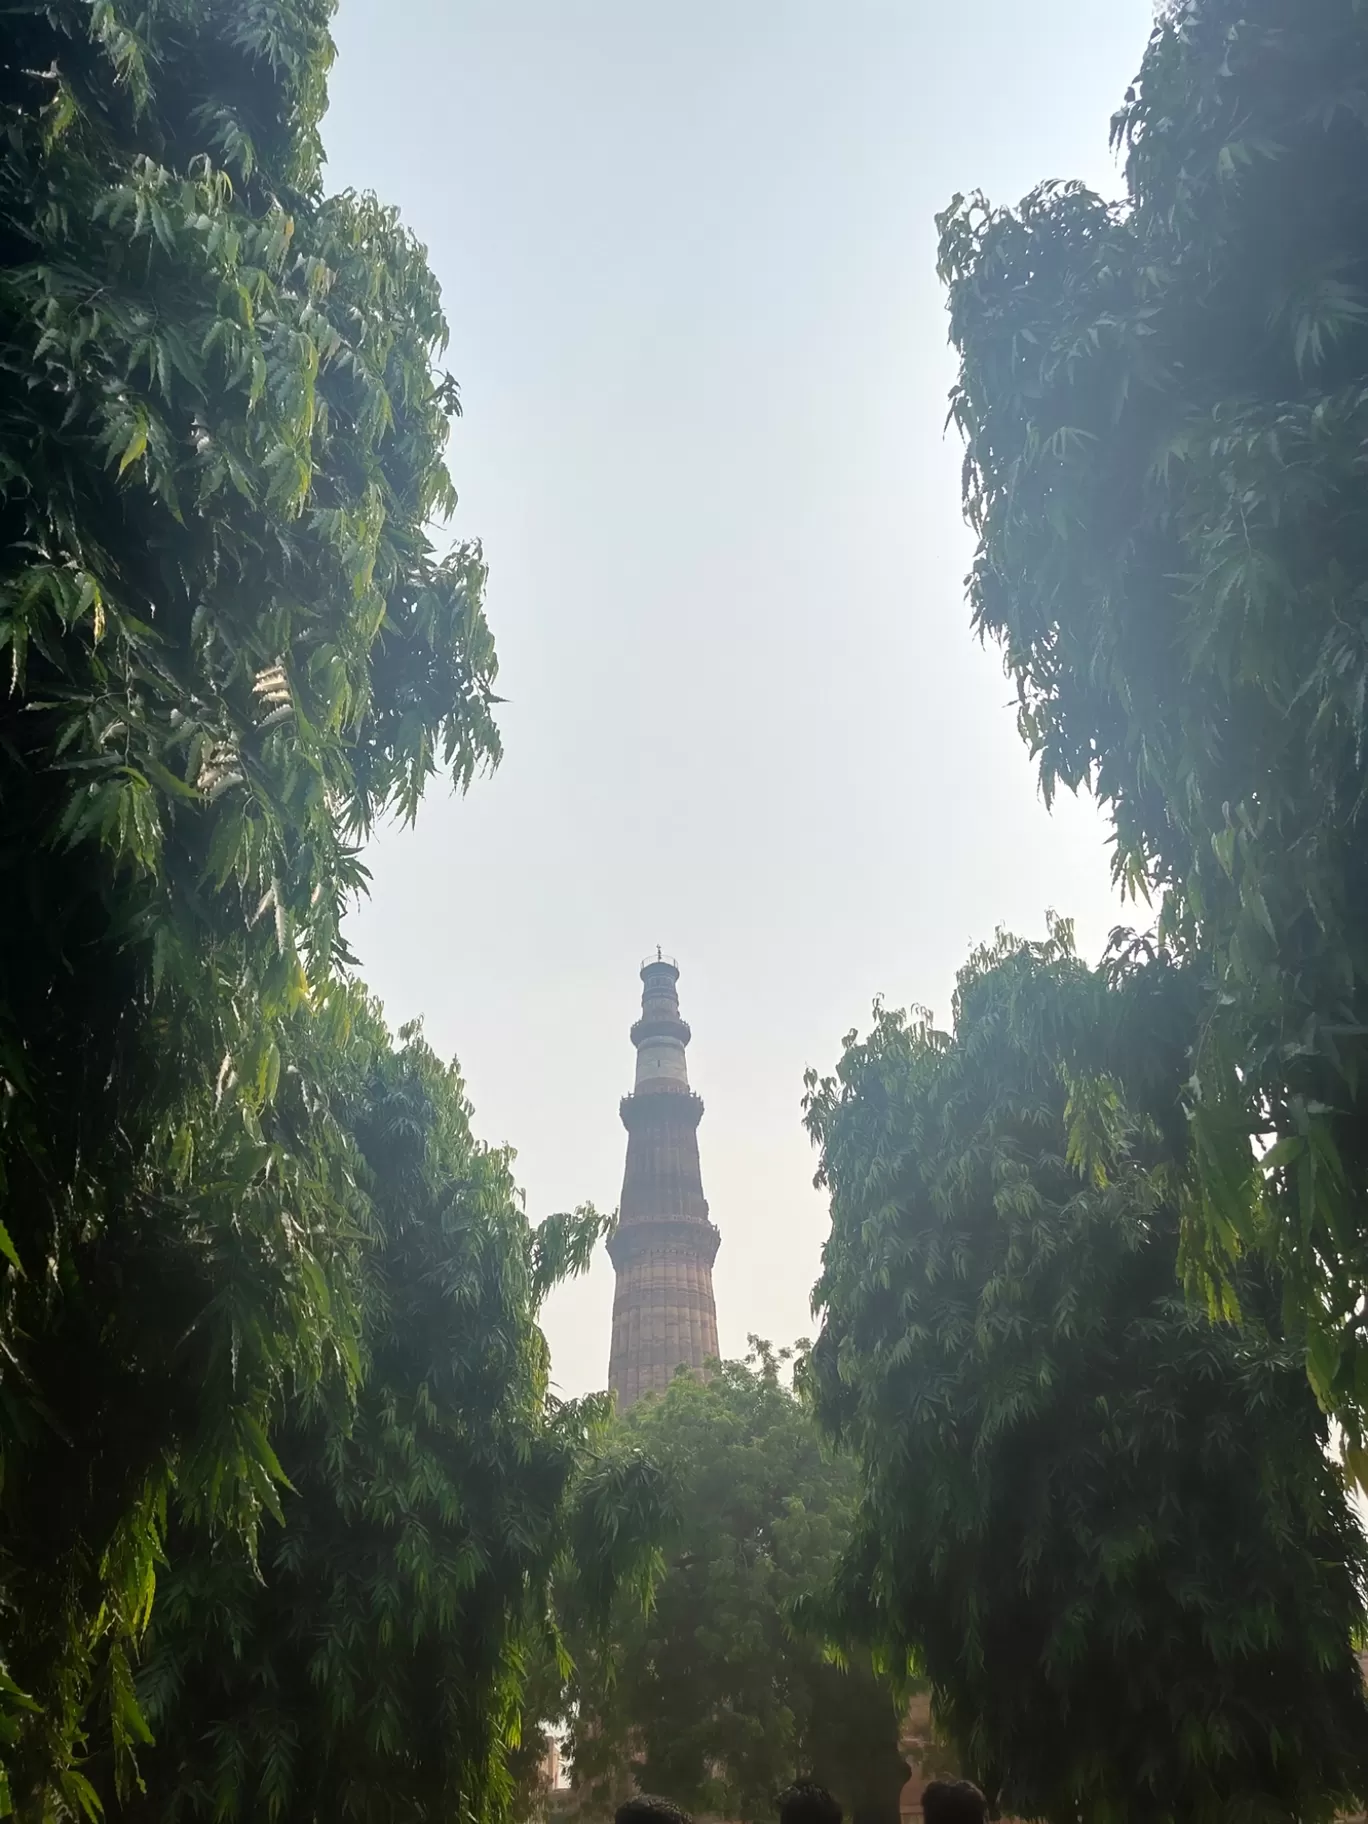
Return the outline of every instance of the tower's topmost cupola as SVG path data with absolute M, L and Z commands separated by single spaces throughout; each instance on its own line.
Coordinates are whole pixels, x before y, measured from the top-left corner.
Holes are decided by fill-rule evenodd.
M 691 1038 L 691 1030 L 680 1014 L 677 987 L 679 972 L 677 963 L 657 949 L 655 957 L 644 960 L 640 972 L 643 985 L 641 1018 L 633 1025 L 630 1036 L 637 1053 L 634 1093 L 662 1090 L 689 1091 L 685 1050 Z

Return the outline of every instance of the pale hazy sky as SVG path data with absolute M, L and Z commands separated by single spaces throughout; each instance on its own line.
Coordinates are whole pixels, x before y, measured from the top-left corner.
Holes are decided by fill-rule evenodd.
M 414 831 L 387 833 L 370 852 L 375 891 L 351 929 L 366 975 L 396 1022 L 423 1014 L 433 1044 L 462 1061 L 484 1138 L 513 1144 L 532 1217 L 587 1200 L 616 1207 L 626 1143 L 616 1104 L 631 1084 L 639 959 L 659 942 L 680 959 L 706 1191 L 723 1238 L 714 1277 L 723 1352 L 739 1353 L 752 1329 L 780 1343 L 804 1334 L 827 1219 L 799 1116 L 804 1066 L 829 1067 L 876 995 L 946 1011 L 956 967 L 999 923 L 1036 935 L 1050 906 L 1073 914 L 1089 951 L 1116 921 L 1101 823 L 1089 805 L 1043 811 L 997 656 L 971 640 L 962 587 L 972 548 L 958 512 L 959 445 L 942 430 L 953 371 L 935 265 L 934 213 L 959 189 L 1013 202 L 1039 179 L 1077 176 L 1115 194 L 1107 120 L 1140 61 L 1152 0 L 603 0 L 341 0 L 327 139 L 330 183 L 376 189 L 423 239 L 442 285 L 466 412 L 450 446 L 463 536 L 481 536 L 492 571 L 487 607 L 501 651 L 505 764 L 463 800 L 431 793 Z M 572 1394 L 605 1384 L 613 1270 L 602 1256 L 587 1279 L 554 1295 L 546 1317 L 559 1387 Z

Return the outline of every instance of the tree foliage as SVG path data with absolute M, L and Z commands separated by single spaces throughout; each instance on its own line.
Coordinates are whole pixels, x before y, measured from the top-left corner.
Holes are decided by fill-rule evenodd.
M 706 1383 L 681 1374 L 662 1396 L 638 1402 L 624 1419 L 623 1432 L 659 1466 L 672 1492 L 676 1520 L 651 1608 L 621 1607 L 606 1634 L 571 1634 L 579 1669 L 570 1689 L 577 1700 L 573 1745 L 576 1783 L 592 1790 L 632 1770 L 642 1790 L 668 1792 L 676 1801 L 714 1815 L 748 1818 L 770 1814 L 776 1793 L 802 1772 L 828 1782 L 858 1819 L 884 1824 L 898 1817 L 898 1794 L 908 1774 L 898 1749 L 900 1714 L 893 1687 L 854 1652 L 845 1667 L 829 1661 L 820 1636 L 794 1627 L 794 1608 L 823 1589 L 849 1533 L 857 1489 L 854 1463 L 827 1455 L 802 1400 L 781 1378 L 782 1356 L 754 1338 L 748 1360 L 725 1362 Z
M 958 200 L 942 219 L 941 262 L 962 369 L 952 412 L 966 439 L 965 501 L 980 544 L 970 586 L 977 628 L 1001 643 L 1046 790 L 1089 785 L 1113 814 L 1119 878 L 1158 899 L 1161 936 L 1202 973 L 1206 994 L 1192 1033 L 1190 1252 L 1217 1270 L 1252 1245 L 1271 1252 L 1305 1340 L 1313 1385 L 1359 1439 L 1368 1392 L 1363 1286 L 1368 1275 L 1368 1131 L 1363 1088 L 1368 1049 L 1368 847 L 1364 835 L 1368 698 L 1368 520 L 1361 481 L 1368 411 L 1368 40 L 1362 0 L 1183 0 L 1160 19 L 1114 132 L 1126 158 L 1127 200 L 1113 207 L 1075 184 L 1043 186 L 1014 211 Z
M 970 1769 L 1007 1812 L 1029 1817 L 1161 1820 L 1331 1816 L 1368 1782 L 1368 1709 L 1355 1656 L 1368 1555 L 1296 1349 L 1276 1341 L 1278 1305 L 1264 1274 L 1242 1267 L 1237 1288 L 1258 1329 L 1216 1323 L 1182 1299 L 1176 1277 L 1179 1223 L 1170 1137 L 1105 1074 L 1108 1047 L 1133 1048 L 1152 1019 L 1155 981 L 1168 972 L 1178 1000 L 1184 983 L 1167 958 L 1120 957 L 1102 972 L 1077 962 L 1065 926 L 1044 944 L 999 943 L 960 974 L 953 1033 L 881 1008 L 866 1040 L 851 1035 L 835 1078 L 810 1080 L 808 1118 L 832 1201 L 832 1231 L 816 1296 L 824 1317 L 811 1368 L 819 1417 L 863 1462 L 861 1512 L 835 1585 L 847 1626 L 911 1655 L 931 1682 L 938 1720 Z M 1089 1033 L 1099 1034 L 1086 1075 L 1073 1072 Z M 1173 1069 L 1167 1094 L 1177 1104 L 1182 1070 Z
M 474 1142 L 461 1081 L 410 1029 L 394 1050 L 374 1009 L 356 1006 L 346 1047 L 331 1054 L 338 1122 L 354 1140 L 366 1218 L 361 1281 L 361 1386 L 353 1406 L 344 1388 L 322 1388 L 293 1407 L 277 1438 L 284 1473 L 283 1524 L 265 1526 L 258 1560 L 231 1534 L 208 1549 L 176 1530 L 138 1690 L 156 1745 L 141 1757 L 142 1781 L 111 1814 L 129 1821 L 363 1819 L 367 1824 L 504 1815 L 510 1791 L 509 1760 L 523 1729 L 525 1665 L 560 1642 L 551 1605 L 554 1580 L 576 1572 L 599 1600 L 650 1572 L 660 1508 L 657 1472 L 637 1452 L 610 1445 L 607 1400 L 561 1405 L 548 1398 L 548 1351 L 534 1317 L 542 1295 L 568 1271 L 582 1269 L 605 1223 L 590 1211 L 529 1226 L 512 1185 L 509 1157 Z
M 456 391 L 430 365 L 445 336 L 437 287 L 419 246 L 374 198 L 323 192 L 318 131 L 331 52 L 324 0 L 16 0 L 0 34 L 0 801 L 0 1665 L 0 1744 L 20 1786 L 83 1809 L 94 1795 L 73 1760 L 93 1679 L 125 1747 L 141 1734 L 125 1646 L 146 1623 L 172 1496 L 188 1520 L 249 1537 L 280 1479 L 267 1433 L 284 1391 L 357 1366 L 349 1232 L 360 1219 L 348 1148 L 308 1062 L 313 1022 L 333 1018 L 342 908 L 364 882 L 357 841 L 387 808 L 411 816 L 426 780 L 443 769 L 462 785 L 499 751 L 491 716 L 494 653 L 480 607 L 484 565 L 473 546 L 436 556 L 427 529 L 453 502 L 442 454 Z

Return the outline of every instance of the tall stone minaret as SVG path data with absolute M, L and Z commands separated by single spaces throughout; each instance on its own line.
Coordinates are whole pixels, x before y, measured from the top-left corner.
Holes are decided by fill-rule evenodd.
M 721 1239 L 710 1221 L 702 1188 L 696 1132 L 704 1105 L 689 1087 L 685 1051 L 692 1034 L 679 1012 L 676 963 L 658 953 L 642 965 L 642 1016 L 630 1032 L 637 1054 L 634 1092 L 622 1100 L 620 1112 L 629 1137 L 618 1225 L 608 1249 L 617 1274 L 608 1379 L 619 1409 L 624 1411 L 644 1392 L 665 1387 L 681 1363 L 696 1373 L 719 1352 L 711 1269 Z

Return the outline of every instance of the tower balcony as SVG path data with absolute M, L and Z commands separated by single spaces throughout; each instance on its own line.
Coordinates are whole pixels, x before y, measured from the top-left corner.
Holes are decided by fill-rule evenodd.
M 632 1044 L 638 1048 L 645 1042 L 655 1039 L 673 1039 L 685 1046 L 689 1044 L 692 1036 L 689 1024 L 676 1014 L 650 1014 L 640 1019 L 631 1027 L 630 1036 Z
M 710 1221 L 679 1217 L 641 1219 L 627 1222 L 614 1230 L 607 1243 L 607 1251 L 616 1270 L 620 1270 L 630 1262 L 652 1254 L 672 1253 L 688 1255 L 711 1269 L 720 1245 L 720 1233 Z
M 672 1082 L 660 1081 L 622 1098 L 620 1105 L 620 1117 L 629 1134 L 659 1125 L 681 1126 L 696 1129 L 704 1112 L 703 1100 L 691 1091 Z

